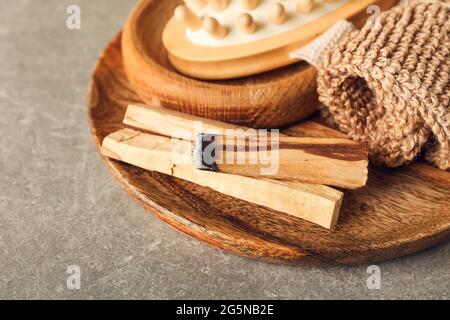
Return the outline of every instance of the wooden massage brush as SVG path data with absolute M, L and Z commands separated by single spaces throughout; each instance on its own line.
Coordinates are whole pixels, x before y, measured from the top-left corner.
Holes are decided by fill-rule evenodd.
M 392 6 L 396 1 L 386 1 L 364 0 L 286 0 L 282 1 L 264 0 L 186 0 L 184 4 L 177 7 L 172 18 L 168 22 L 163 33 L 163 42 L 169 53 L 169 58 L 173 66 L 182 73 L 199 79 L 228 79 L 252 75 L 294 63 L 300 61 L 294 57 L 290 56 L 291 52 L 306 45 L 340 20 L 346 20 L 365 13 L 369 5 Z

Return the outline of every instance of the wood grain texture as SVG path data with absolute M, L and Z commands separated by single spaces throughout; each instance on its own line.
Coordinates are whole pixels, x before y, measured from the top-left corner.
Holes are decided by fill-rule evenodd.
M 261 151 L 254 145 L 250 146 L 236 143 L 220 145 L 216 143 L 216 165 L 218 172 L 237 174 L 253 177 L 264 177 L 265 173 L 269 166 L 269 158 L 264 156 L 268 153 L 275 158 L 269 167 L 276 168 L 269 177 L 285 181 L 299 181 L 349 189 L 357 189 L 362 187 L 366 184 L 368 177 L 368 148 L 347 139 L 312 138 L 300 137 L 280 137 L 279 144 L 276 148 L 266 147 L 267 140 L 263 142 L 264 146 Z M 241 163 L 237 161 L 230 162 L 229 159 L 242 159 Z M 250 161 L 253 159 L 266 159 L 266 161 Z
M 200 186 L 162 174 L 144 170 L 112 160 L 103 158 L 109 169 L 129 194 L 144 207 L 175 228 L 197 239 L 216 247 L 239 255 L 273 261 L 299 262 L 311 259 L 326 263 L 341 264 L 353 264 L 374 263 L 417 252 L 450 238 L 450 174 L 420 163 L 394 170 L 381 168 L 371 168 L 367 187 L 359 190 L 346 192 L 337 231 L 330 231 L 293 217 L 215 192 Z M 123 70 L 120 35 L 103 52 L 94 71 L 89 94 L 89 118 L 95 143 L 99 148 L 104 137 L 112 132 L 123 128 L 122 122 L 127 104 L 143 102 L 131 88 Z M 283 131 L 288 134 L 315 136 L 343 136 L 339 133 L 309 121 Z
M 174 138 L 194 141 L 197 135 L 203 133 L 214 134 L 223 138 L 219 147 L 219 140 L 214 144 L 218 145 L 216 163 L 219 172 L 225 172 L 255 177 L 261 175 L 261 168 L 277 168 L 276 173 L 272 170 L 270 178 L 275 179 L 301 181 L 310 183 L 327 185 L 349 189 L 356 189 L 364 186 L 367 182 L 368 168 L 368 149 L 366 144 L 358 143 L 348 139 L 327 138 L 290 137 L 278 133 L 276 141 L 271 141 L 265 137 L 262 142 L 266 147 L 260 152 L 254 149 L 251 153 L 248 144 L 250 139 L 257 139 L 258 131 L 245 127 L 238 127 L 222 122 L 206 119 L 167 109 L 155 104 L 149 106 L 132 104 L 128 106 L 124 119 L 124 123 L 133 127 L 161 135 Z M 230 157 L 234 159 L 245 159 L 239 162 L 224 161 Z M 272 150 L 271 145 L 276 145 L 276 153 L 266 153 L 266 151 Z M 250 158 L 262 160 L 250 165 Z M 241 136 L 238 141 L 235 136 L 238 132 Z M 271 160 L 270 166 L 267 160 Z M 247 144 L 243 142 L 246 138 Z

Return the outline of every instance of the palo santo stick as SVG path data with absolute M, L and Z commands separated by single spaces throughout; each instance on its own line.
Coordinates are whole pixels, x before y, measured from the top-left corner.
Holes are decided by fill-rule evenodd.
M 225 135 L 227 129 L 234 130 L 245 128 L 231 124 L 190 115 L 162 107 L 156 103 L 150 106 L 139 104 L 130 104 L 127 109 L 123 122 L 124 124 L 151 132 L 170 137 L 194 141 L 197 134 L 207 132 L 213 134 L 220 134 Z
M 289 138 L 285 136 L 280 136 L 280 144 L 297 144 L 298 150 L 285 150 L 280 153 L 279 173 L 273 178 L 302 181 L 312 183 L 324 184 L 352 189 L 364 186 L 367 180 L 368 169 L 367 152 L 364 145 L 345 139 L 333 139 Z M 124 119 L 124 123 L 133 127 L 153 132 L 165 136 L 194 141 L 196 136 L 201 133 L 205 133 L 228 136 L 230 132 L 237 132 L 238 130 L 245 135 L 251 135 L 251 129 L 221 122 L 193 116 L 171 110 L 155 105 L 150 107 L 143 105 L 129 105 Z M 230 165 L 222 166 L 223 172 L 240 173 L 244 175 L 257 176 L 261 167 L 250 165 Z M 297 132 L 290 135 L 301 136 L 308 136 L 309 130 L 312 136 L 315 131 L 325 132 L 332 137 L 333 130 L 318 124 L 306 122 L 301 125 L 305 134 L 300 134 L 301 129 L 297 129 Z
M 345 139 L 286 137 L 259 137 L 256 130 L 252 133 L 236 136 L 229 135 L 225 136 L 205 134 L 198 135 L 194 146 L 194 162 L 198 169 L 227 173 L 238 174 L 253 177 L 269 177 L 273 179 L 298 181 L 354 189 L 362 187 L 366 184 L 368 176 L 368 146 Z
M 192 141 L 173 140 L 167 137 L 158 136 L 144 133 L 130 129 L 123 129 L 108 136 L 104 139 L 101 151 L 105 156 L 134 165 L 147 170 L 156 171 L 198 184 L 239 199 L 263 206 L 301 218 L 329 229 L 336 225 L 343 197 L 342 193 L 329 187 L 296 182 L 286 182 L 269 179 L 258 179 L 230 174 L 225 174 L 196 170 L 188 160 L 192 153 L 188 152 L 192 146 Z M 174 159 L 178 160 L 183 159 L 179 165 Z
M 326 126 L 316 122 L 312 121 L 304 121 L 300 123 L 292 126 L 288 128 L 283 130 L 283 134 L 290 136 L 299 137 L 305 137 L 326 138 L 340 138 L 345 139 L 349 137 L 345 133 L 338 131 Z

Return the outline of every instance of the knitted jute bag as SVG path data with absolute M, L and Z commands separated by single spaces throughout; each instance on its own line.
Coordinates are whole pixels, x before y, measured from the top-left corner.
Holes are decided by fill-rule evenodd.
M 338 45 L 323 55 L 318 77 L 318 89 L 321 102 L 326 106 L 341 130 L 349 134 L 353 139 L 368 142 L 372 160 L 376 163 L 392 167 L 399 166 L 413 160 L 421 151 L 425 151 L 425 158 L 444 170 L 449 168 L 450 160 L 450 13 L 449 4 L 414 1 L 410 1 L 382 14 L 380 22 L 381 28 L 368 24 L 360 31 L 354 31 L 340 41 Z

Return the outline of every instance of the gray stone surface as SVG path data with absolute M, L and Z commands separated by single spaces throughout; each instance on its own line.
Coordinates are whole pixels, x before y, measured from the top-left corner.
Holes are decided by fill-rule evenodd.
M 449 272 L 450 242 L 425 252 L 380 265 L 382 276 L 382 290 L 368 290 L 366 286 L 366 267 L 339 267 L 291 266 L 263 263 L 221 252 L 180 234 L 144 211 L 128 197 L 102 164 L 92 142 L 86 119 L 86 93 L 91 71 L 101 50 L 117 32 L 135 2 L 127 0 L 0 0 L 0 173 L 0 298 L 61 298 L 65 299 L 116 298 L 247 298 L 254 299 L 277 298 L 374 298 L 449 298 Z M 68 4 L 80 4 L 82 12 L 82 30 L 69 31 L 65 25 Z M 70 265 L 79 265 L 81 269 L 81 290 L 70 291 L 66 286 L 66 268 Z

